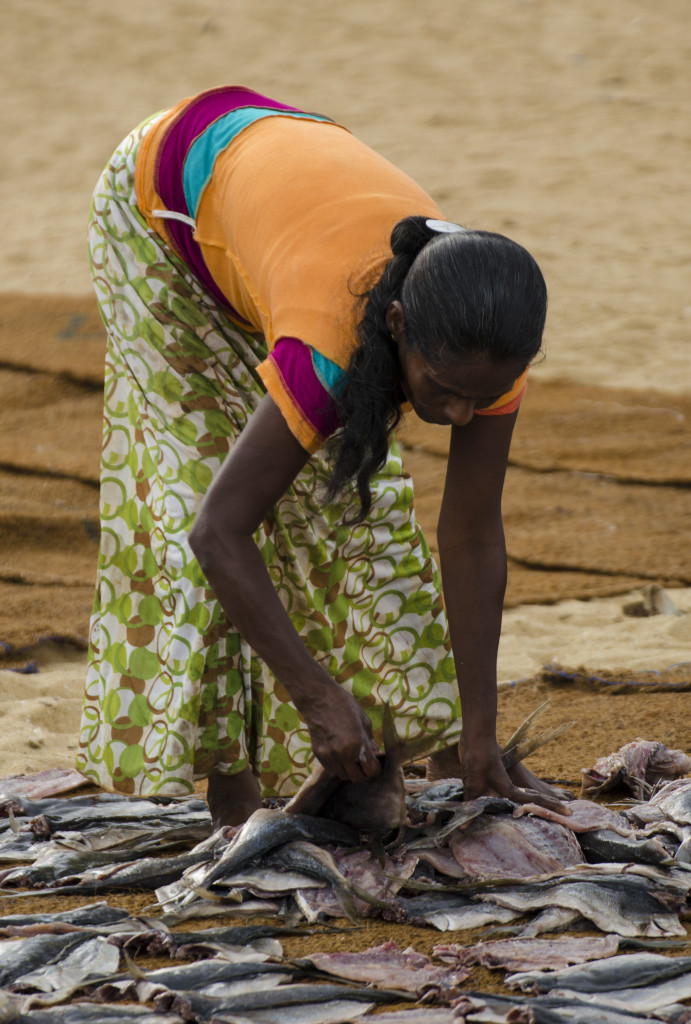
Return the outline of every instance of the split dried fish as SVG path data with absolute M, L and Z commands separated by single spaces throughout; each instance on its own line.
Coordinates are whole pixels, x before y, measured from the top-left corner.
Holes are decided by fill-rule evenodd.
M 80 874 L 61 878 L 42 889 L 22 890 L 13 890 L 10 894 L 15 897 L 22 896 L 42 895 L 51 889 L 58 889 L 61 895 L 79 895 L 138 890 L 154 890 L 177 879 L 189 868 L 211 859 L 211 853 L 191 852 L 169 857 L 157 857 L 128 860 L 123 863 L 83 870 Z
M 675 779 L 691 773 L 691 758 L 681 750 L 668 748 L 662 743 L 638 738 L 622 747 L 616 752 L 597 760 L 592 768 L 582 770 L 581 795 L 591 797 L 623 785 L 636 799 L 642 800 L 650 795 L 655 785 L 663 780 Z
M 670 907 L 671 899 L 646 878 L 631 874 L 622 874 L 617 877 L 578 877 L 574 875 L 567 878 L 528 883 L 519 887 L 495 889 L 491 894 L 481 894 L 480 899 L 523 912 L 540 908 L 557 906 L 576 911 L 603 931 L 624 936 L 662 936 L 685 935 L 686 931 L 679 919 L 678 910 Z
M 72 928 L 93 928 L 106 926 L 127 920 L 130 916 L 127 910 L 109 906 L 105 901 L 55 913 L 16 914 L 0 917 L 0 936 L 19 936 L 23 930 L 39 928 L 43 925 L 53 926 L 62 924 Z
M 471 972 L 460 964 L 454 966 L 452 970 L 432 964 L 429 958 L 409 948 L 402 951 L 396 942 L 391 940 L 359 953 L 339 952 L 325 952 L 310 954 L 308 960 L 317 968 L 340 978 L 375 985 L 386 984 L 386 988 L 393 988 L 415 994 L 418 998 L 433 997 L 433 1001 L 448 1003 L 462 995 L 459 987 Z
M 439 892 L 430 892 L 426 894 L 410 897 L 399 896 L 396 902 L 403 912 L 405 920 L 412 924 L 420 925 L 425 924 L 430 925 L 441 931 L 469 930 L 495 924 L 503 925 L 515 921 L 522 912 L 488 903 L 478 903 L 469 897 L 458 894 Z
M 30 799 L 40 799 L 71 791 L 89 784 L 89 780 L 81 773 L 74 769 L 56 768 L 50 768 L 34 773 L 10 776 L 0 779 L 0 801 L 22 797 L 26 797 Z
M 329 984 L 319 985 L 288 984 L 279 986 L 274 989 L 249 993 L 233 997 L 211 997 L 197 992 L 165 993 L 155 998 L 156 1009 L 172 1010 L 181 1014 L 185 1020 L 192 1021 L 222 1020 L 230 1015 L 240 1015 L 278 1007 L 301 1006 L 341 999 L 349 1001 L 363 1001 L 371 1006 L 377 1003 L 400 1002 L 410 998 L 409 993 L 364 987 L 346 986 Z
M 691 972 L 691 957 L 668 957 L 660 954 L 641 952 L 619 955 L 554 971 L 531 970 L 509 976 L 506 981 L 509 986 L 518 988 L 525 992 L 548 992 L 555 988 L 592 993 L 620 988 L 652 985 Z
M 500 940 L 476 943 L 472 946 L 462 946 L 455 944 L 438 945 L 433 948 L 435 957 L 455 967 L 469 967 L 477 964 L 485 967 L 525 972 L 535 970 L 554 972 L 573 964 L 582 964 L 588 961 L 612 957 L 619 951 L 620 940 L 618 935 L 576 937 L 568 936 L 550 939 L 529 938 Z
M 7 987 L 21 977 L 40 967 L 58 962 L 73 949 L 94 937 L 91 931 L 82 931 L 59 935 L 42 935 L 11 940 L 0 941 L 0 986 Z
M 472 880 L 488 878 L 523 878 L 556 871 L 585 861 L 584 855 L 572 831 L 554 822 L 532 817 L 519 818 L 483 814 L 465 827 L 457 829 L 450 835 L 449 846 L 454 858 L 462 869 L 465 877 Z
M 62 1002 L 81 989 L 93 982 L 98 981 L 117 971 L 119 964 L 120 952 L 103 937 L 99 936 L 90 939 L 72 950 L 57 963 L 43 964 L 34 970 L 22 975 L 13 982 L 11 987 L 12 991 L 49 993 L 48 997 L 32 997 L 24 1003 L 24 1009 L 50 1005 L 56 1002 Z

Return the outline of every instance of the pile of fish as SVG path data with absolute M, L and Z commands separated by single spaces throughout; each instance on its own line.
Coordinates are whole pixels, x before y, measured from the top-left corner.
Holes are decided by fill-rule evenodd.
M 203 800 L 139 799 L 111 795 L 34 798 L 0 789 L 0 898 L 47 894 L 91 897 L 120 892 L 151 891 L 151 904 L 139 918 L 103 900 L 57 914 L 0 915 L 0 1020 L 31 1024 L 122 1020 L 251 1024 L 333 1024 L 358 1021 L 376 1009 L 375 1024 L 458 1024 L 462 1022 L 639 1022 L 646 1019 L 691 1024 L 691 955 L 684 922 L 691 914 L 691 777 L 656 783 L 650 776 L 650 744 L 638 754 L 627 745 L 626 764 L 644 772 L 645 798 L 610 807 L 585 799 L 572 800 L 566 815 L 493 797 L 464 801 L 461 780 L 403 779 L 399 746 L 390 737 L 378 791 L 358 790 L 318 773 L 287 807 L 262 807 L 243 826 L 214 830 Z M 362 952 L 334 952 L 334 930 L 343 950 L 345 933 L 367 916 L 404 924 L 426 925 L 446 933 L 483 928 L 475 944 L 440 943 L 428 957 L 390 941 Z M 301 959 L 284 956 L 282 938 L 310 932 L 323 936 L 323 951 Z M 502 996 L 474 991 L 471 980 L 476 965 L 508 972 Z M 139 955 L 170 957 L 172 966 L 144 972 L 135 963 Z M 676 753 L 657 746 L 654 759 L 668 774 Z M 196 927 L 195 922 L 223 917 L 224 927 Z M 520 736 L 505 751 L 512 758 L 523 741 Z

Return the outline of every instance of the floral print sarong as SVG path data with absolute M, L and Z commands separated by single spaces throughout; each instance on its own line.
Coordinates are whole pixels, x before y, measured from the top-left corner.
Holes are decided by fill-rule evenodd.
M 205 492 L 265 391 L 255 368 L 266 355 L 265 339 L 234 326 L 164 241 L 147 227 L 137 208 L 133 180 L 136 148 L 151 119 L 132 133 L 115 152 L 94 193 L 89 238 L 93 280 L 108 335 L 101 482 L 101 542 L 77 767 L 100 786 L 130 794 L 181 795 L 192 791 L 194 782 L 216 770 L 234 774 L 248 765 L 261 780 L 264 797 L 292 795 L 309 773 L 311 756 L 309 734 L 284 689 L 227 620 L 188 545 L 188 534 Z M 439 732 L 438 748 L 447 744 L 450 725 L 457 734 L 460 708 L 437 570 L 413 513 L 411 485 L 394 442 L 385 469 L 372 481 L 373 505 L 368 521 L 354 528 L 343 523 L 348 501 L 324 506 L 318 501 L 330 469 L 323 451 L 313 456 L 254 536 L 279 597 L 308 650 L 365 708 L 381 742 L 381 706 L 389 701 L 401 737 Z

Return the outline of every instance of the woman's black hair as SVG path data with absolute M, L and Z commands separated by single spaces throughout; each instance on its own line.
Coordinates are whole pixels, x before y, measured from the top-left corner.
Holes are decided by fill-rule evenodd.
M 546 284 L 534 258 L 521 246 L 500 234 L 481 231 L 437 232 L 424 217 L 407 217 L 396 224 L 391 235 L 392 256 L 379 280 L 361 298 L 365 306 L 357 328 L 358 344 L 349 363 L 346 379 L 336 398 L 341 427 L 330 443 L 335 462 L 326 497 L 333 498 L 354 480 L 360 500 L 360 510 L 350 521 L 361 522 L 371 509 L 370 479 L 386 462 L 390 434 L 400 420 L 403 397 L 400 387 L 397 348 L 385 321 L 391 303 L 399 299 L 403 308 L 406 343 L 434 365 L 441 366 L 459 359 L 480 355 L 494 362 L 513 358 L 527 366 L 540 351 L 547 307 Z

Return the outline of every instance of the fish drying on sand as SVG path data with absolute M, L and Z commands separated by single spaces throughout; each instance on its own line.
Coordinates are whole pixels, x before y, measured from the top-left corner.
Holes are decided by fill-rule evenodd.
M 675 901 L 671 894 L 640 875 L 619 874 L 610 876 L 587 875 L 528 882 L 520 886 L 495 888 L 490 892 L 480 894 L 480 899 L 523 912 L 556 906 L 575 911 L 604 932 L 633 937 L 653 937 L 686 935 L 686 931 L 679 919 L 679 911 L 685 902 L 682 895 Z
M 33 934 L 40 934 L 44 925 L 46 933 L 63 925 L 66 932 L 70 930 L 94 928 L 102 929 L 117 923 L 121 923 L 129 918 L 128 910 L 109 906 L 104 900 L 100 902 L 54 913 L 15 914 L 0 917 L 0 936 L 15 936 Z
M 233 962 L 220 959 L 210 958 L 144 972 L 130 962 L 128 972 L 108 980 L 91 993 L 91 998 L 101 1001 L 108 1001 L 137 999 L 141 1002 L 148 1002 L 161 993 L 169 991 L 191 991 L 200 990 L 219 983 L 238 986 L 237 991 L 239 995 L 241 984 L 268 988 L 304 975 L 305 969 L 292 964 L 253 960 Z
M 652 985 L 691 972 L 691 957 L 671 957 L 649 952 L 640 952 L 616 956 L 551 971 L 531 970 L 507 977 L 507 984 L 526 992 L 548 992 L 555 988 L 567 988 L 573 991 L 595 992 L 613 989 Z
M 619 950 L 620 941 L 618 935 L 580 937 L 564 936 L 547 939 L 534 938 L 506 939 L 478 942 L 471 946 L 452 944 L 436 945 L 433 951 L 436 958 L 455 967 L 469 967 L 477 965 L 492 969 L 497 968 L 515 971 L 548 970 L 553 972 L 573 964 L 581 964 L 591 960 L 598 960 L 614 956 Z
M 57 768 L 49 768 L 38 772 L 21 775 L 14 775 L 0 779 L 0 802 L 24 797 L 33 800 L 41 799 L 65 793 L 90 784 L 88 779 L 75 769 Z
M 288 984 L 240 995 L 207 995 L 197 991 L 160 994 L 155 999 L 156 1008 L 165 1011 L 171 1010 L 180 1014 L 186 1021 L 222 1020 L 252 1014 L 263 1010 L 294 1006 L 304 1007 L 311 1003 L 322 1003 L 342 1000 L 354 1004 L 358 1002 L 367 1004 L 367 1011 L 378 1003 L 401 1001 L 410 998 L 408 993 L 372 988 L 330 984 L 318 985 Z M 362 1006 L 360 1012 L 366 1012 Z
M 213 858 L 212 854 L 204 851 L 192 851 L 169 857 L 152 857 L 135 860 L 130 859 L 122 863 L 102 867 L 86 868 L 77 874 L 60 878 L 51 883 L 46 883 L 43 889 L 19 890 L 11 890 L 12 897 L 42 895 L 51 890 L 58 890 L 61 895 L 91 895 L 99 893 L 141 890 L 154 890 L 178 879 L 185 870 Z
M 380 985 L 405 991 L 434 1002 L 449 1003 L 462 994 L 459 987 L 471 973 L 461 965 L 454 965 L 453 969 L 433 965 L 429 958 L 410 948 L 402 950 L 395 941 L 390 940 L 380 945 L 358 953 L 340 952 L 322 952 L 309 955 L 308 960 L 317 968 L 345 980 L 357 981 L 376 986 Z
M 691 758 L 681 750 L 667 748 L 663 743 L 638 739 L 624 745 L 616 752 L 598 759 L 591 768 L 582 770 L 581 796 L 591 797 L 623 786 L 638 800 L 646 799 L 660 781 L 676 779 L 691 773 Z
M 102 936 L 96 936 L 74 948 L 57 963 L 45 963 L 16 979 L 11 986 L 13 992 L 39 992 L 45 995 L 29 997 L 23 1005 L 23 1009 L 28 1009 L 38 1006 L 47 1006 L 63 1002 L 76 992 L 117 971 L 121 953 Z

